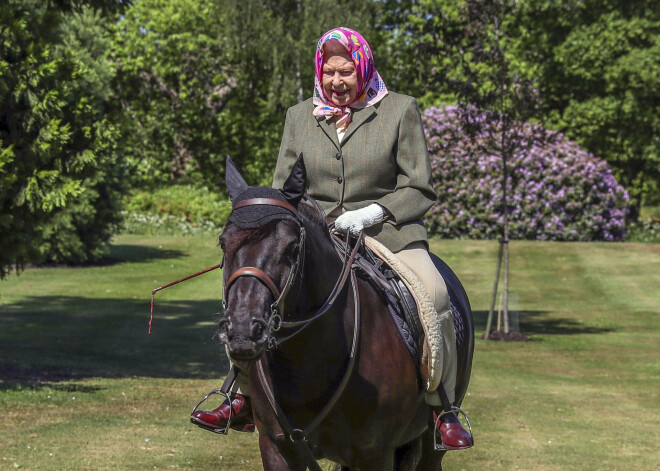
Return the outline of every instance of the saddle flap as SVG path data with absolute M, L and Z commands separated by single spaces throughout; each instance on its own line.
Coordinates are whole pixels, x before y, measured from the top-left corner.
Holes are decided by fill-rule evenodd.
M 393 270 L 367 246 L 362 246 L 353 264 L 357 268 L 359 276 L 372 284 L 386 305 L 408 350 L 417 364 L 421 363 L 420 347 L 423 343 L 424 331 L 419 319 L 417 305 L 414 297 L 397 273 Z

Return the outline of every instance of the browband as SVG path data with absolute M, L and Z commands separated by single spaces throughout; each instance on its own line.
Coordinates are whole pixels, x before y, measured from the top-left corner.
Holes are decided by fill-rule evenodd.
M 278 206 L 286 209 L 291 212 L 300 220 L 300 216 L 297 209 L 294 206 L 287 202 L 275 199 L 267 198 L 252 198 L 240 202 L 233 206 L 233 210 L 246 206 L 253 205 L 267 205 Z

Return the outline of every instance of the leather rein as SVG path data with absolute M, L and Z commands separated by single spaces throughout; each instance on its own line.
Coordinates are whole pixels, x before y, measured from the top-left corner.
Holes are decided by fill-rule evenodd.
M 243 201 L 235 205 L 233 209 L 255 204 L 279 206 L 288 210 L 295 216 L 300 228 L 297 258 L 291 268 L 284 288 L 280 291 L 269 275 L 257 267 L 241 267 L 229 276 L 223 288 L 223 308 L 227 310 L 226 297 L 231 287 L 240 277 L 254 277 L 266 286 L 271 292 L 275 300 L 270 308 L 271 315 L 268 325 L 269 333 L 267 350 L 273 348 L 298 334 L 311 323 L 329 311 L 343 289 L 350 274 L 354 301 L 354 315 L 353 338 L 347 368 L 338 386 L 328 402 L 310 423 L 304 428 L 294 428 L 276 399 L 271 382 L 265 372 L 263 356 L 258 359 L 256 364 L 259 381 L 285 437 L 291 442 L 297 456 L 304 461 L 311 471 L 322 471 L 315 458 L 308 437 L 320 424 L 334 407 L 342 395 L 354 370 L 360 338 L 360 309 L 357 283 L 355 273 L 352 269 L 353 264 L 363 237 L 361 232 L 352 250 L 348 251 L 350 238 L 347 234 L 342 270 L 333 288 L 322 305 L 313 315 L 299 321 L 285 321 L 280 310 L 281 304 L 293 286 L 304 263 L 304 247 L 306 235 L 302 218 L 297 209 L 287 202 L 266 198 L 255 198 Z M 286 337 L 275 338 L 274 333 L 281 329 L 296 329 Z

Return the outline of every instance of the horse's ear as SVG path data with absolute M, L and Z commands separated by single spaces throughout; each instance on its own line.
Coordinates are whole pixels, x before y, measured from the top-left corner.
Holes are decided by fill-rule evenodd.
M 301 153 L 293 167 L 291 172 L 284 185 L 281 191 L 287 201 L 295 206 L 299 203 L 305 193 L 306 181 L 306 170 L 303 158 L 303 154 Z
M 229 155 L 227 155 L 226 162 L 225 176 L 226 184 L 231 201 L 234 203 L 235 199 L 249 187 L 248 185 L 238 171 Z

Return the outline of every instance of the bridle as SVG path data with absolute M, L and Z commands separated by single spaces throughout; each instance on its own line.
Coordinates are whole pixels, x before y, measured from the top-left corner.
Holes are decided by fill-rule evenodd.
M 347 236 L 346 243 L 345 258 L 342 271 L 334 287 L 321 307 L 312 315 L 304 319 L 296 321 L 286 321 L 281 310 L 281 305 L 302 272 L 304 261 L 305 244 L 306 234 L 302 217 L 297 209 L 289 203 L 281 200 L 266 198 L 254 198 L 242 201 L 233 206 L 233 210 L 252 205 L 267 205 L 281 207 L 292 213 L 299 228 L 299 237 L 297 245 L 297 256 L 291 268 L 284 288 L 280 291 L 270 276 L 258 267 L 246 266 L 238 269 L 227 277 L 223 289 L 223 296 L 222 305 L 225 312 L 228 308 L 227 299 L 230 289 L 237 280 L 242 277 L 254 277 L 268 288 L 275 300 L 270 307 L 270 317 L 268 323 L 261 321 L 268 330 L 268 342 L 267 349 L 273 348 L 296 335 L 312 322 L 320 317 L 331 308 L 337 297 L 344 287 L 361 241 L 361 234 L 352 251 L 348 250 L 349 239 Z M 276 337 L 274 334 L 281 329 L 296 329 L 289 335 Z
M 306 232 L 299 211 L 289 203 L 279 200 L 267 198 L 253 198 L 237 203 L 232 210 L 251 205 L 265 205 L 278 206 L 288 210 L 295 216 L 299 229 L 299 237 L 297 245 L 297 254 L 296 259 L 291 267 L 285 286 L 281 291 L 269 275 L 259 268 L 250 266 L 239 268 L 228 277 L 223 287 L 223 295 L 222 304 L 224 312 L 228 310 L 227 299 L 230 288 L 240 277 L 255 277 L 269 289 L 275 300 L 271 305 L 269 322 L 264 326 L 268 328 L 269 335 L 268 342 L 270 347 L 275 347 L 273 333 L 281 329 L 283 323 L 280 307 L 294 283 L 304 263 L 304 259 Z

